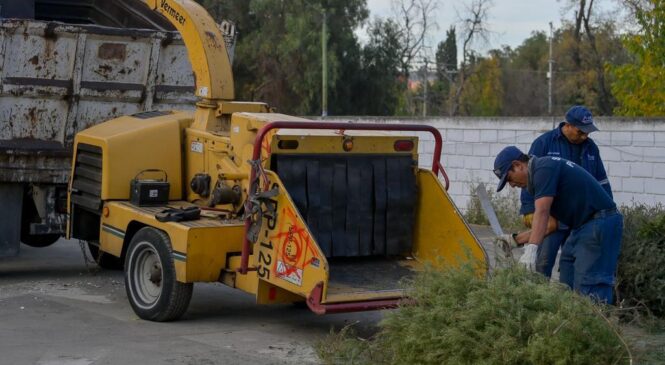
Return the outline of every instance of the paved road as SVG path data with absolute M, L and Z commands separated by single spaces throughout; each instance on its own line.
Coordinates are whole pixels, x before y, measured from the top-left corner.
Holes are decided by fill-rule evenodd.
M 360 332 L 371 333 L 382 316 L 382 312 L 374 312 L 317 316 L 305 308 L 298 308 L 290 305 L 264 306 L 254 305 L 254 297 L 219 284 L 196 284 L 191 304 L 181 321 L 169 323 L 156 323 L 140 320 L 133 312 L 126 298 L 122 272 L 98 270 L 93 266 L 86 266 L 77 241 L 61 240 L 49 248 L 37 249 L 23 246 L 19 258 L 0 259 L 0 364 L 78 365 L 105 364 L 316 364 L 317 359 L 313 346 L 327 335 L 333 327 L 338 329 L 353 322 Z M 483 241 L 489 236 L 486 229 L 475 229 Z

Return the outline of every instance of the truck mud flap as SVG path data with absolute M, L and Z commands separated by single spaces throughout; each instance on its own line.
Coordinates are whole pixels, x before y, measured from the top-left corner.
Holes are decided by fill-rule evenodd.
M 0 183 L 0 205 L 3 207 L 0 210 L 0 257 L 9 257 L 18 255 L 19 251 L 20 243 L 22 207 L 24 193 L 22 184 Z

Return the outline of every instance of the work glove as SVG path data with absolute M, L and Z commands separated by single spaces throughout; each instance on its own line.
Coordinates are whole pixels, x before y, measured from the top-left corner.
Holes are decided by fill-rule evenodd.
M 524 251 L 523 255 L 519 258 L 519 263 L 525 266 L 529 271 L 535 271 L 536 267 L 536 263 L 537 255 L 538 245 L 529 243 L 524 246 Z
M 509 234 L 505 234 L 498 236 L 497 237 L 496 241 L 502 241 L 502 243 L 508 247 L 512 248 L 516 248 L 521 246 L 516 242 L 515 237 L 516 234 L 512 233 L 507 233 Z
M 512 254 L 512 249 L 519 246 L 518 245 L 514 238 L 513 234 L 504 234 L 496 237 L 494 242 L 503 252 L 506 257 L 512 259 L 513 255 Z
M 531 214 L 525 214 L 523 217 L 523 223 L 527 228 L 531 228 L 533 219 L 533 213 L 529 213 Z

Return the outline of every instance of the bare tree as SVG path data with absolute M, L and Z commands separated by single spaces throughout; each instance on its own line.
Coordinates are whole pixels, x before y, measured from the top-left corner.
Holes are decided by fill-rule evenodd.
M 406 80 L 409 78 L 410 70 L 415 59 L 422 54 L 428 33 L 437 28 L 438 26 L 434 17 L 438 6 L 439 0 L 392 0 L 392 5 L 394 14 L 394 18 L 400 29 L 401 50 L 400 51 L 400 65 L 401 71 Z
M 601 16 L 596 15 L 594 5 L 594 0 L 569 0 L 569 6 L 575 8 L 575 23 L 574 36 L 577 46 L 577 51 L 573 55 L 573 60 L 577 69 L 582 69 L 582 56 L 585 52 L 581 51 L 582 43 L 582 36 L 586 36 L 590 50 L 590 57 L 589 62 L 595 70 L 598 96 L 597 106 L 601 114 L 608 115 L 612 114 L 612 97 L 605 76 L 605 60 L 598 50 L 595 33 L 596 28 L 593 23 L 599 24 L 591 19 L 597 17 L 602 20 Z M 635 4 L 640 3 L 637 1 L 631 1 L 630 3 Z
M 450 99 L 450 103 L 449 114 L 452 116 L 458 114 L 459 110 L 460 98 L 464 89 L 466 79 L 472 71 L 469 65 L 469 61 L 474 53 L 472 46 L 480 42 L 486 44 L 489 40 L 490 31 L 487 25 L 487 21 L 489 14 L 489 10 L 493 4 L 491 0 L 471 0 L 470 4 L 466 6 L 463 14 L 459 18 L 461 32 L 460 35 L 462 42 L 462 59 L 453 94 Z

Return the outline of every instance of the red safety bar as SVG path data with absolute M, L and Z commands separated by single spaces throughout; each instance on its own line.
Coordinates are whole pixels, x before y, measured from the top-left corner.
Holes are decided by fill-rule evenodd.
M 436 128 L 426 125 L 400 124 L 380 124 L 358 123 L 313 122 L 301 122 L 275 121 L 267 124 L 259 130 L 255 139 L 252 160 L 259 161 L 261 154 L 261 148 L 263 140 L 267 133 L 274 129 L 304 129 L 327 130 L 352 130 L 397 131 L 405 131 L 428 132 L 434 136 L 435 142 L 435 146 L 433 156 L 432 171 L 437 176 L 441 171 L 446 183 L 446 191 L 449 186 L 449 180 L 447 175 L 440 162 L 442 147 L 442 138 L 440 133 Z M 239 273 L 244 274 L 251 270 L 248 266 L 251 243 L 247 237 L 247 233 L 251 224 L 251 216 L 248 215 L 245 221 L 245 238 L 242 250 L 241 261 L 241 266 L 238 270 Z M 250 176 L 250 194 L 252 193 L 251 184 L 253 184 L 256 178 L 256 169 L 252 168 Z

